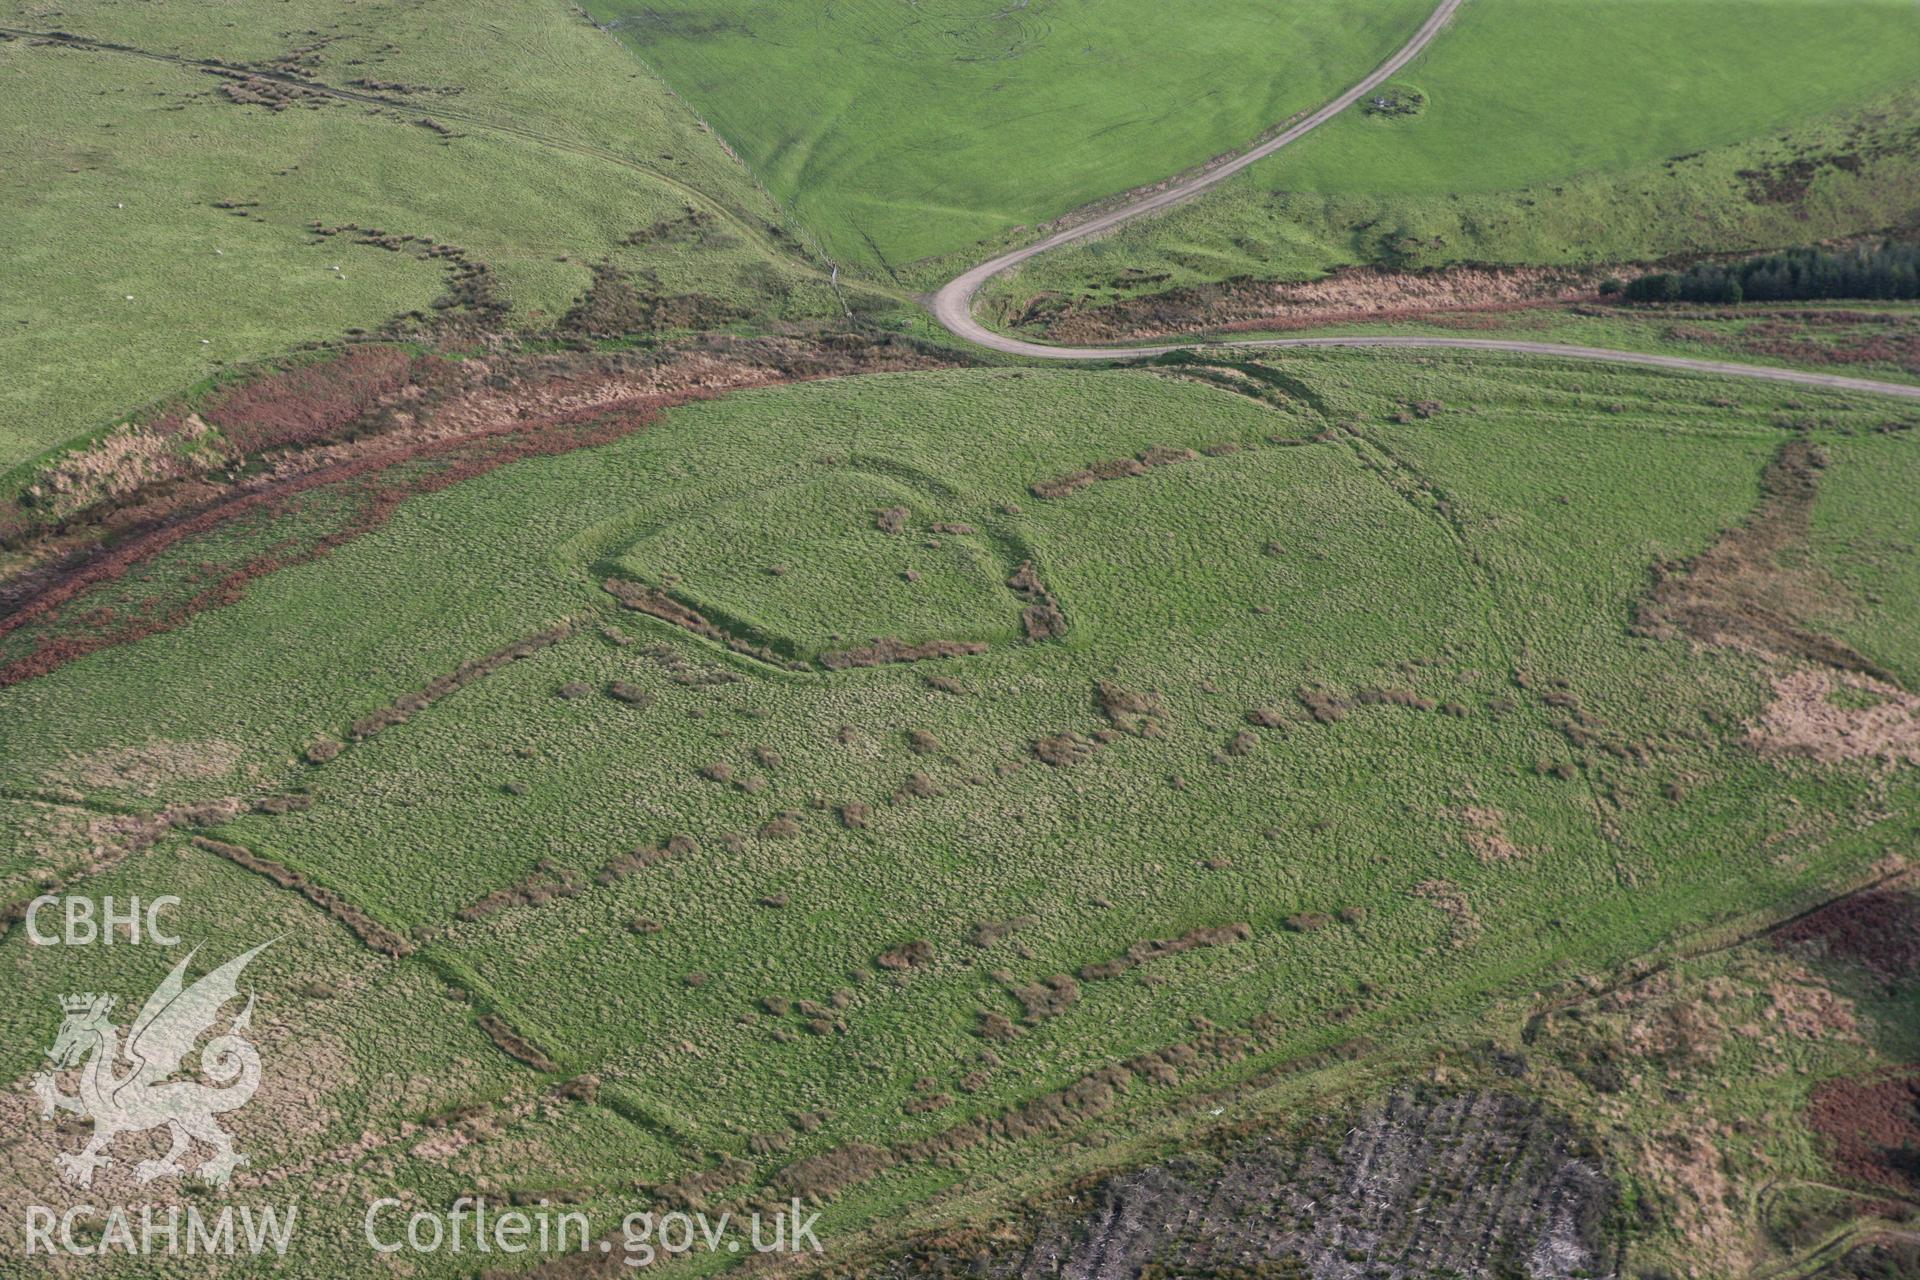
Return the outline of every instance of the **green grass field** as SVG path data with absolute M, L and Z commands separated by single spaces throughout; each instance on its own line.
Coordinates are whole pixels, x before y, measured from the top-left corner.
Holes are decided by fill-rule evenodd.
M 822 9 L 735 1 L 673 6 L 594 0 L 588 6 L 735 144 L 766 183 L 821 235 L 838 260 L 868 270 L 899 270 L 920 259 L 953 254 L 1014 227 L 1044 221 L 1089 201 L 1156 180 L 1242 145 L 1293 114 L 1330 97 L 1404 42 L 1429 8 L 1424 0 L 1376 0 L 1359 7 L 1307 0 L 1268 6 L 1205 5 L 1183 11 L 1177 40 L 1152 36 L 1163 11 L 1141 0 L 1019 0 L 934 0 L 914 5 L 869 0 Z
M 651 525 L 615 558 L 621 572 L 644 583 L 665 583 L 711 618 L 725 618 L 737 630 L 767 637 L 783 653 L 811 658 L 886 636 L 916 644 L 932 640 L 1011 641 L 1021 630 L 1003 581 L 1020 565 L 1011 549 L 964 519 L 979 513 L 945 511 L 959 505 L 948 485 L 914 473 L 896 475 L 884 464 L 869 472 L 864 454 L 849 458 L 849 473 L 819 477 L 798 470 L 791 484 L 772 483 L 737 503 L 699 490 L 684 495 L 685 516 Z M 875 536 L 882 513 L 900 510 L 917 529 L 948 526 L 936 535 Z M 868 520 L 849 525 L 848 512 L 867 513 Z
M 1910 85 L 1920 48 L 1920 14 L 1900 0 L 1681 0 L 1470 0 L 1405 76 L 1428 95 L 1424 110 L 1411 119 L 1355 111 L 1254 170 L 1255 184 L 1270 190 L 1434 196 L 1540 186 L 1598 171 L 1620 171 L 1760 135 Z
M 1315 1116 L 1319 1141 L 1391 1090 L 1512 1092 L 1559 1112 L 1617 1201 L 1594 1228 L 1627 1253 L 1620 1280 L 1804 1275 L 1911 1208 L 1915 1187 L 1858 1174 L 1810 1117 L 1821 1094 L 1915 1059 L 1914 916 L 1889 907 L 1865 962 L 1802 913 L 1911 864 L 1920 798 L 1920 418 L 1891 398 L 1559 360 L 1394 350 L 1175 355 L 1132 367 L 1037 367 L 960 355 L 909 295 L 1046 220 L 1239 147 L 1355 80 L 1413 32 L 1433 0 L 1165 7 L 1134 0 L 860 0 L 837 4 L 228 0 L 218 5 L 15 2 L 0 65 L 0 803 L 0 1275 L 23 1273 L 15 1205 L 299 1200 L 305 1224 L 287 1261 L 217 1265 L 220 1276 L 612 1275 L 618 1257 L 371 1256 L 361 1214 L 376 1199 L 579 1207 L 602 1229 L 646 1206 L 730 1211 L 817 1198 L 830 1266 L 857 1269 L 916 1230 L 940 1233 L 957 1273 L 990 1274 L 973 1246 L 1019 1241 L 1017 1216 L 1122 1168 Z M 1346 264 L 1595 263 L 1793 243 L 1913 225 L 1920 182 L 1920 7 L 1888 0 L 1472 0 L 1377 112 L 1358 109 L 1195 203 L 1029 265 L 982 301 L 1005 316 L 1043 290 L 1086 304 L 1242 276 L 1303 279 Z M 226 1192 L 134 1184 L 134 1137 L 91 1190 L 57 1180 L 86 1124 L 40 1116 L 31 1087 L 73 992 L 116 994 L 122 1026 L 182 951 L 34 944 L 13 916 L 39 893 L 181 899 L 172 921 L 203 969 L 272 937 L 249 977 L 265 1084 L 230 1124 L 252 1162 Z M 1920 379 L 1914 307 L 1799 304 L 1791 309 L 1542 307 L 1346 329 L 1519 336 Z M 106 1259 L 103 1275 L 188 1280 L 205 1259 Z
M 659 293 L 711 296 L 745 316 L 822 317 L 840 310 L 798 243 L 774 239 L 784 216 L 658 81 L 577 15 L 538 1 L 495 7 L 481 20 L 459 5 L 414 6 L 402 22 L 318 1 L 203 10 L 103 4 L 65 5 L 57 23 L 24 13 L 4 20 L 28 29 L 51 28 L 173 56 L 263 64 L 300 47 L 318 46 L 300 66 L 316 82 L 349 88 L 355 79 L 433 88 L 403 96 L 405 110 L 313 97 L 282 111 L 228 101 L 220 80 L 196 68 L 118 52 L 84 51 L 18 39 L 0 44 L 0 163 L 31 196 L 0 205 L 11 268 L 0 281 L 0 360 L 17 373 L 0 391 L 0 472 L 222 370 L 426 309 L 448 286 L 443 263 L 309 232 L 307 224 L 356 225 L 458 246 L 490 269 L 516 328 L 551 326 L 587 285 L 589 264 L 607 259 L 651 280 Z M 659 224 L 666 233 L 632 244 L 628 237 Z M 690 207 L 707 215 L 703 226 L 680 225 Z M 443 116 L 448 137 L 418 123 Z M 496 74 L 510 56 L 517 74 Z
M 1236 277 L 1299 279 L 1352 263 L 1419 269 L 1461 262 L 1547 264 L 1646 260 L 1671 254 L 1790 244 L 1899 226 L 1910 216 L 1914 65 L 1920 56 L 1920 13 L 1897 0 L 1781 0 L 1756 6 L 1692 0 L 1671 4 L 1621 0 L 1472 0 L 1403 77 L 1427 96 L 1413 117 L 1354 110 L 1189 205 L 1031 264 L 998 288 L 1008 295 L 1119 286 L 1128 270 L 1149 289 Z
M 1920 586 L 1920 531 L 1912 512 L 1895 498 L 1910 482 L 1920 458 L 1912 448 L 1889 450 L 1871 470 L 1846 465 L 1862 457 L 1862 449 L 1850 442 L 1837 451 L 1841 461 L 1822 504 L 1816 508 L 1812 542 L 1815 563 L 1845 580 L 1857 605 L 1834 609 L 1828 621 L 1833 630 L 1858 645 L 1891 655 L 1890 664 L 1906 686 L 1920 680 L 1920 667 L 1911 655 L 1920 654 L 1920 621 L 1909 610 L 1884 608 L 1889 601 L 1913 599 Z
M 1766 701 L 1765 669 L 1749 656 L 1626 633 L 1652 562 L 1697 552 L 1755 506 L 1761 469 L 1789 434 L 1791 392 L 1544 364 L 1320 353 L 1288 358 L 1279 406 L 1161 372 L 967 371 L 870 377 L 734 395 L 607 446 L 515 465 L 402 507 L 390 523 L 317 562 L 255 581 L 242 602 L 0 693 L 0 764 L 33 820 L 8 856 L 14 887 L 73 861 L 71 806 L 305 792 L 310 809 L 228 822 L 213 834 L 304 875 L 420 947 L 401 961 L 361 952 L 316 910 L 194 847 L 164 843 L 112 875 L 192 889 L 189 927 L 217 953 L 275 927 L 239 902 L 259 893 L 308 923 L 283 963 L 369 978 L 275 1014 L 350 1040 L 427 1018 L 433 1044 L 381 1060 L 416 1116 L 461 1101 L 501 1117 L 444 1152 L 362 1098 L 364 1064 L 315 1085 L 332 1123 L 261 1149 L 319 1163 L 293 1180 L 318 1218 L 345 1221 L 361 1188 L 401 1186 L 433 1198 L 483 1174 L 502 1187 L 566 1187 L 598 1207 L 729 1156 L 726 1186 L 757 1187 L 802 1154 L 937 1135 L 1209 1026 L 1273 1028 L 1256 1054 L 1181 1071 L 1183 1091 L 1368 1036 L 1370 1063 L 1484 1027 L 1488 1007 L 1792 905 L 1905 841 L 1911 774 L 1777 766 L 1745 747 L 1742 726 Z M 812 651 L 835 636 L 983 637 L 987 653 L 921 665 L 803 674 L 771 668 L 616 604 L 598 584 L 609 571 L 653 579 Z M 831 1229 L 860 1233 L 967 1179 L 1017 1181 L 1055 1157 L 1045 1136 L 896 1166 L 833 1201 Z M 575 634 L 313 767 L 298 752 L 460 663 L 569 618 Z M 1885 664 L 1913 664 L 1912 636 L 1866 593 L 1894 592 L 1877 549 L 1822 534 L 1855 642 Z M 82 986 L 98 960 L 25 951 L 13 936 L 22 982 L 0 1006 L 12 1074 L 27 1070 L 50 1030 L 51 992 Z M 1872 435 L 1883 406 L 1829 402 L 1820 417 L 1836 503 L 1913 452 L 1908 435 Z M 1015 988 L 1117 957 L 1135 943 L 1233 924 L 1249 936 L 1080 981 L 1077 1001 L 1026 1021 Z M 1058 639 L 1016 640 L 1022 598 L 1002 582 L 1014 557 L 1031 562 L 1069 621 Z M 1195 455 L 1048 500 L 1031 486 L 1158 445 Z M 553 1062 L 552 1075 L 513 1065 L 472 1031 L 481 1014 L 500 1018 Z M 597 885 L 603 865 L 680 833 L 695 841 L 665 861 Z M 577 892 L 462 917 L 463 909 L 516 884 L 572 883 Z M 327 1152 L 363 1124 L 373 1146 L 345 1183 L 326 1181 Z M 1065 768 L 1035 758 L 1033 743 L 1063 732 L 1103 745 Z M 588 1071 L 599 1102 L 527 1104 L 547 1084 Z M 1146 710 L 1101 716 L 1101 681 L 1146 696 Z M 914 939 L 931 944 L 926 961 L 888 970 L 881 956 Z M 1023 1026 L 1010 1042 L 981 1039 L 984 1012 Z M 882 504 L 908 508 L 899 534 L 874 527 Z M 344 1257 L 323 1231 L 300 1265 Z M 970 941 L 983 920 L 1017 921 L 1005 938 Z M 1316 689 L 1343 705 L 1325 721 L 1308 713 Z M 605 696 L 615 680 L 640 686 L 644 705 Z M 823 1109 L 831 1118 L 796 1133 L 789 1117 Z M 1590 737 L 1559 729 L 1572 704 Z

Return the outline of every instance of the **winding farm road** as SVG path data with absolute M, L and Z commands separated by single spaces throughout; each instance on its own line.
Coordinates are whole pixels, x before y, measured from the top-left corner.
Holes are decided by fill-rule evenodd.
M 1470 350 L 1638 365 L 1689 373 L 1739 377 L 1920 400 L 1920 386 L 1785 368 L 1545 342 L 1415 336 L 1342 336 L 1178 342 L 1135 346 L 1059 346 L 1028 341 L 990 330 L 973 316 L 973 299 L 989 280 L 1042 253 L 1102 233 L 1134 219 L 1184 201 L 1212 187 L 1312 132 L 1353 105 L 1415 59 L 1445 26 L 1465 0 L 1442 0 L 1417 33 L 1397 52 L 1365 78 L 1309 116 L 1261 144 L 1190 179 L 1142 197 L 975 266 L 938 289 L 930 308 L 940 324 L 957 337 L 998 352 L 1031 358 L 1075 361 L 1136 359 L 1210 346 L 1268 349 L 1322 347 Z

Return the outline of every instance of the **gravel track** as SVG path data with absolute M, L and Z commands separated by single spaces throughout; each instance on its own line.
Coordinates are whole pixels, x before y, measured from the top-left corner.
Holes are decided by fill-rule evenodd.
M 1187 180 L 1146 195 L 975 266 L 942 287 L 932 298 L 931 311 L 942 326 L 959 338 L 1001 353 L 1036 359 L 1084 361 L 1140 359 L 1198 347 L 1225 347 L 1266 350 L 1319 347 L 1463 350 L 1635 365 L 1685 373 L 1755 379 L 1920 401 L 1920 386 L 1778 367 L 1543 342 L 1415 336 L 1304 337 L 1170 343 L 1157 345 L 1061 346 L 1032 342 L 995 332 L 975 319 L 972 308 L 976 295 L 989 280 L 1052 249 L 1106 232 L 1127 222 L 1192 198 L 1314 131 L 1372 91 L 1418 56 L 1449 22 L 1464 0 L 1442 0 L 1417 33 L 1386 62 L 1325 106 L 1256 147 Z

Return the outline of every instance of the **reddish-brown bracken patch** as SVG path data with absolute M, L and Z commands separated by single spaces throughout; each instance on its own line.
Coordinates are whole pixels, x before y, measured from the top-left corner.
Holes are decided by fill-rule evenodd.
M 1783 948 L 1808 949 L 1861 966 L 1883 982 L 1898 983 L 1920 976 L 1920 898 L 1909 888 L 1891 887 L 1869 890 L 1836 902 L 1786 925 L 1773 935 L 1774 944 Z
M 19 531 L 31 569 L 0 585 L 0 687 L 40 676 L 86 654 L 171 629 L 195 613 L 239 600 L 251 579 L 319 557 L 386 521 L 404 499 L 452 486 L 513 461 L 606 444 L 655 421 L 663 409 L 742 387 L 942 364 L 908 343 L 828 334 L 812 338 L 713 340 L 638 356 L 490 357 L 495 363 L 445 361 L 384 347 L 359 348 L 217 392 L 202 405 L 231 445 L 225 455 L 265 460 L 264 474 L 203 475 L 187 486 L 170 476 L 101 506 L 81 524 L 72 521 Z M 307 502 L 322 504 L 326 516 L 303 535 L 261 541 L 249 554 L 201 564 L 183 583 L 142 599 L 132 572 L 185 542 L 241 521 L 266 531 Z M 126 579 L 125 598 L 101 596 Z
M 1775 314 L 1745 330 L 1739 343 L 1744 351 L 1770 359 L 1806 364 L 1844 366 L 1883 365 L 1920 373 L 1920 324 L 1910 314 L 1890 313 L 1801 311 Z
M 1847 1177 L 1899 1190 L 1920 1190 L 1920 1069 L 1907 1065 L 1865 1077 L 1844 1077 L 1828 1081 L 1815 1089 L 1808 1104 L 1808 1122 L 1828 1143 L 1828 1159 L 1837 1172 Z
M 90 589 L 114 581 L 181 542 L 244 516 L 283 508 L 290 498 L 327 486 L 351 486 L 359 501 L 355 515 L 333 530 L 305 543 L 289 541 L 220 569 L 190 593 L 172 600 L 156 599 L 108 627 L 72 631 L 51 624 L 26 652 L 0 667 L 0 687 L 43 675 L 87 654 L 175 628 L 195 613 L 238 601 L 250 580 L 324 555 L 385 522 L 406 497 L 438 491 L 520 459 L 608 443 L 654 420 L 662 407 L 700 397 L 684 395 L 628 404 L 626 411 L 585 422 L 517 423 L 455 440 L 407 446 L 328 467 L 223 502 L 121 544 L 45 590 L 0 623 L 0 637 L 33 623 L 58 624 L 61 607 Z M 392 478 L 405 463 L 425 463 L 398 479 Z
M 1176 289 L 1098 305 L 1070 302 L 1053 293 L 1032 298 L 1015 324 L 1042 324 L 1050 340 L 1065 342 L 1126 340 L 1177 332 L 1283 330 L 1342 323 L 1424 320 L 1446 317 L 1496 316 L 1542 305 L 1594 300 L 1602 272 L 1598 269 L 1459 267 L 1413 273 L 1374 268 L 1347 268 L 1315 281 L 1287 283 L 1241 279 Z
M 213 393 L 201 407 L 201 416 L 221 431 L 235 451 L 248 454 L 295 445 L 308 445 L 335 438 L 381 406 L 385 399 L 412 385 L 423 395 L 427 386 L 440 380 L 449 366 L 443 361 L 416 356 L 398 348 L 361 345 L 337 356 L 292 368 L 273 376 L 250 380 Z

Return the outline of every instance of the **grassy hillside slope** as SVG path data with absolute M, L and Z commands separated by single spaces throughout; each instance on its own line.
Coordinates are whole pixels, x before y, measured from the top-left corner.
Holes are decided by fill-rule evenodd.
M 1051 289 L 1095 297 L 1238 277 L 1301 279 L 1356 262 L 1417 269 L 1461 262 L 1544 264 L 1634 261 L 1677 253 L 1773 246 L 1908 224 L 1917 215 L 1913 136 L 1920 114 L 1914 67 L 1920 64 L 1920 10 L 1895 0 L 1770 0 L 1757 6 L 1701 0 L 1672 4 L 1627 0 L 1472 0 L 1396 84 L 1421 99 L 1412 115 L 1357 108 L 1197 201 L 1088 245 L 1045 256 L 996 289 L 1011 298 Z
M 714 1192 L 791 1186 L 801 1157 L 877 1147 L 830 1211 L 831 1231 L 864 1231 L 963 1177 L 1010 1178 L 1047 1164 L 1081 1121 L 933 1156 L 967 1120 L 1005 1115 L 1103 1068 L 1200 1037 L 1207 1048 L 1137 1082 L 1102 1124 L 1127 1134 L 1181 1094 L 1346 1045 L 1357 1073 L 1440 1034 L 1478 1034 L 1482 1010 L 1695 937 L 1774 916 L 1899 847 L 1920 799 L 1911 769 L 1777 761 L 1748 742 L 1780 667 L 1631 627 L 1654 564 L 1696 554 L 1761 509 L 1763 471 L 1796 437 L 1833 446 L 1832 481 L 1907 462 L 1909 434 L 1876 434 L 1886 407 L 1833 401 L 1810 420 L 1783 390 L 1541 364 L 1318 352 L 1291 358 L 1258 399 L 1169 372 L 967 371 L 878 376 L 753 392 L 687 408 L 615 444 L 517 464 L 402 506 L 389 523 L 316 562 L 256 580 L 240 602 L 1 692 L 0 769 L 46 833 L 10 851 L 12 884 L 72 866 L 85 827 L 57 821 L 62 804 L 144 809 L 197 796 L 302 797 L 218 826 L 224 855 L 164 843 L 113 874 L 232 878 L 231 849 L 272 861 L 414 949 L 401 959 L 367 953 L 321 1010 L 331 1026 L 388 1027 L 408 981 L 447 989 L 422 1015 L 490 1031 L 529 1063 L 471 1078 L 459 1142 L 419 1142 L 367 1107 L 358 1069 L 316 1085 L 331 1115 L 368 1117 L 344 1184 L 327 1178 L 342 1125 L 267 1149 L 313 1156 L 308 1211 L 329 1222 L 396 1184 L 436 1198 L 481 1175 L 510 1188 L 553 1188 L 616 1217 L 633 1187 L 705 1174 Z M 749 658 L 614 601 L 607 578 L 660 589 L 806 655 L 827 644 L 979 638 L 985 652 L 909 665 L 797 671 Z M 571 619 L 574 631 L 316 764 L 298 754 L 467 661 Z M 27 1071 L 83 961 L 38 953 L 0 1006 L 11 1072 Z M 1908 629 L 1874 623 L 1873 562 L 1828 538 L 1829 597 L 1873 660 L 1911 665 Z M 252 944 L 260 921 L 194 904 L 191 924 L 217 950 Z M 432 1098 L 449 1032 L 385 1065 Z M 1065 621 L 1030 639 L 1022 615 L 1043 597 Z M 536 1105 L 529 1098 L 587 1071 L 595 1090 Z M 318 1231 L 301 1265 L 322 1266 L 343 1245 Z M 185 562 L 223 553 L 217 541 L 180 549 Z M 1228 1052 L 1204 1028 L 1249 1038 Z
M 1274 5 L 1197 5 L 1172 12 L 1147 0 L 931 0 L 914 6 L 879 0 L 816 7 L 733 0 L 680 6 L 595 0 L 587 6 L 694 104 L 844 261 L 875 271 L 954 252 L 1013 227 L 1052 218 L 1082 203 L 1164 177 L 1237 146 L 1334 94 L 1405 41 L 1430 8 L 1425 0 L 1376 0 L 1361 6 L 1304 0 Z
M 13 179 L 0 218 L 12 268 L 0 280 L 0 362 L 17 374 L 0 387 L 0 471 L 238 363 L 381 325 L 453 295 L 455 258 L 424 256 L 450 245 L 490 273 L 494 324 L 538 328 L 555 320 L 586 287 L 591 262 L 610 258 L 663 294 L 709 296 L 722 314 L 838 315 L 832 296 L 771 202 L 659 82 L 576 14 L 540 0 L 474 10 L 462 5 L 363 6 L 309 0 L 199 7 L 75 3 L 53 19 L 7 10 L 0 25 L 58 30 L 170 57 L 221 62 L 379 98 L 372 104 L 122 51 L 86 50 L 24 38 L 0 42 L 0 165 Z M 316 238 L 314 224 L 379 231 L 405 242 L 371 245 L 358 230 Z

